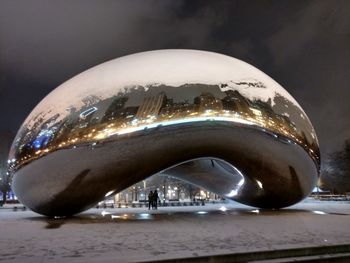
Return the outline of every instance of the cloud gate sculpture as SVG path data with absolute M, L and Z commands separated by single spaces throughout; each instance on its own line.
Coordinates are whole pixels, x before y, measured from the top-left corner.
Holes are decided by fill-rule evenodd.
M 13 189 L 20 201 L 35 212 L 49 216 L 63 216 L 76 214 L 93 206 L 107 195 L 118 192 L 154 174 L 161 173 L 179 178 L 241 203 L 261 208 L 282 208 L 299 202 L 309 194 L 315 185 L 318 177 L 320 158 L 318 143 L 315 132 L 306 114 L 295 100 L 277 83 L 261 71 L 246 63 L 231 57 L 211 52 L 188 50 L 160 50 L 140 53 L 119 58 L 94 67 L 72 78 L 54 90 L 38 104 L 22 125 L 13 143 L 9 160 Z

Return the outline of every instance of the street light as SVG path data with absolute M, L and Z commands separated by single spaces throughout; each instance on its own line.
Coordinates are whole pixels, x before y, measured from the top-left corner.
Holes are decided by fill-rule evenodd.
M 147 194 L 146 189 L 146 180 L 143 180 L 144 194 L 144 200 L 146 203 L 146 198 Z

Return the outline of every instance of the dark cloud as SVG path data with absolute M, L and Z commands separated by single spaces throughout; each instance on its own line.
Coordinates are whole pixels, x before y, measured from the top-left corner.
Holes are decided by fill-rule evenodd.
M 269 37 L 266 42 L 271 52 L 273 65 L 276 77 L 280 77 L 279 82 L 288 89 L 293 96 L 297 98 L 310 117 L 318 133 L 322 149 L 329 150 L 339 148 L 346 138 L 350 138 L 350 122 L 349 118 L 350 108 L 348 101 L 350 97 L 350 89 L 348 88 L 350 68 L 350 20 L 347 13 L 350 7 L 350 3 L 343 1 L 312 1 L 296 12 L 289 23 L 282 27 Z
M 21 1 L 5 0 L 0 5 L 0 130 L 10 130 L 15 132 L 34 106 L 47 94 L 62 82 L 88 68 L 108 60 L 125 55 L 146 50 L 170 48 L 183 48 L 209 50 L 234 56 L 256 66 L 268 74 L 288 90 L 304 108 L 314 125 L 318 134 L 323 152 L 328 152 L 340 147 L 344 140 L 350 137 L 349 105 L 350 91 L 348 87 L 350 80 L 350 28 L 350 1 L 174 1 L 59 1 L 55 2 L 39 1 Z

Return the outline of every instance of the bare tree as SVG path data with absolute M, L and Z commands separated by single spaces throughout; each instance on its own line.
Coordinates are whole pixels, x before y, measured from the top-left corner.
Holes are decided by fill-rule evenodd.
M 323 190 L 329 190 L 334 193 L 342 194 L 343 193 L 350 192 L 350 138 L 346 142 L 345 140 L 344 148 L 340 151 L 335 152 L 329 155 L 321 171 L 321 183 L 320 188 Z
M 1 174 L 0 177 L 0 190 L 2 193 L 2 203 L 0 203 L 0 205 L 2 205 L 6 203 L 7 197 L 7 193 L 11 190 L 9 181 L 9 177 L 8 174 Z
M 8 166 L 7 168 L 8 162 L 7 164 L 8 155 L 12 141 L 14 136 L 11 132 L 6 132 L 2 131 L 4 132 L 0 132 L 0 190 L 2 193 L 2 203 L 5 203 L 6 201 L 7 192 L 11 191 L 10 190 L 9 175 L 7 171 Z

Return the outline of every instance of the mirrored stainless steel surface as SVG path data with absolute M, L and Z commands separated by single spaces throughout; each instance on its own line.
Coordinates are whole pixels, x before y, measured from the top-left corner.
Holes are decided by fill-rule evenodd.
M 42 101 L 27 118 L 17 134 L 10 153 L 9 162 L 12 174 L 12 186 L 19 199 L 27 206 L 38 213 L 50 216 L 72 215 L 93 206 L 111 192 L 118 192 L 156 173 L 161 173 L 182 179 L 244 204 L 265 208 L 279 208 L 291 205 L 305 198 L 312 190 L 317 180 L 319 168 L 319 147 L 315 132 L 307 116 L 300 106 L 282 87 L 261 71 L 239 60 L 216 53 L 190 50 L 161 50 L 135 54 L 110 61 L 86 71 L 59 86 Z

